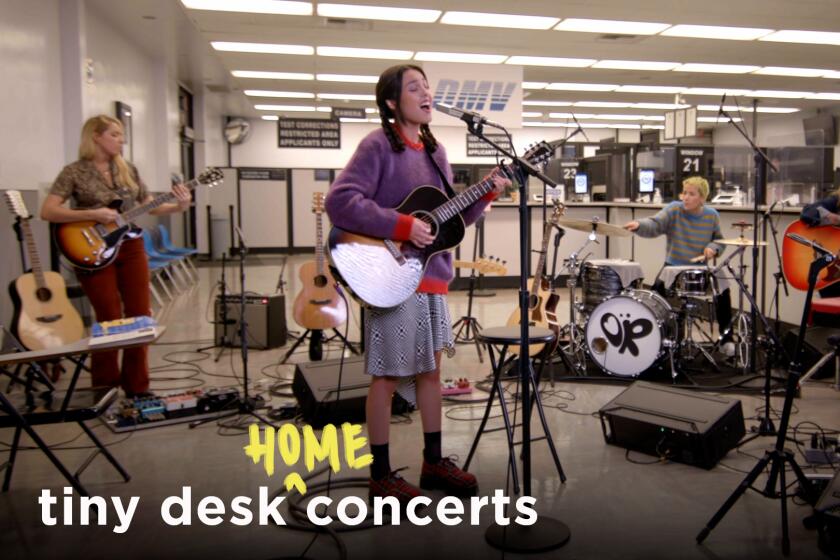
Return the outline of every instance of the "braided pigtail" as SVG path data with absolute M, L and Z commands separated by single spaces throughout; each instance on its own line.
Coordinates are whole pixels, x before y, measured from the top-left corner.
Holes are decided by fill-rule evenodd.
M 428 124 L 422 124 L 420 130 L 420 138 L 426 149 L 430 153 L 435 153 L 438 144 L 436 139 L 433 135 Z

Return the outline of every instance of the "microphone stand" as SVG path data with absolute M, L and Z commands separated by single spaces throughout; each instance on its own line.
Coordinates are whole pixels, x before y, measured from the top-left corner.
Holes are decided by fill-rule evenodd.
M 531 404 L 530 388 L 534 375 L 529 354 L 529 295 L 527 283 L 528 273 L 526 266 L 528 254 L 528 216 L 525 175 L 530 175 L 555 188 L 556 182 L 549 178 L 527 161 L 520 158 L 499 145 L 484 134 L 482 122 L 471 121 L 467 123 L 469 132 L 493 147 L 502 155 L 510 159 L 519 184 L 519 204 L 520 264 L 521 268 L 519 298 L 520 320 L 520 336 L 518 356 L 518 366 L 521 377 L 521 396 L 523 405 L 522 442 L 523 484 L 523 495 L 531 496 L 531 456 L 530 452 L 531 438 L 530 432 Z M 567 543 L 571 534 L 569 528 L 562 522 L 541 514 L 534 525 L 526 526 L 512 524 L 504 527 L 494 523 L 485 534 L 487 541 L 496 548 L 520 552 L 539 552 L 559 548 Z M 551 437 L 545 425 L 545 435 L 551 445 Z M 535 398 L 538 407 L 541 406 L 538 393 Z
M 753 264 L 751 288 L 753 300 L 757 300 L 758 272 L 759 260 L 758 256 L 759 250 L 758 243 L 759 239 L 759 201 L 762 197 L 766 183 L 766 171 L 768 165 L 775 172 L 779 171 L 769 159 L 765 152 L 758 147 L 750 136 L 739 126 L 735 122 L 729 113 L 720 105 L 719 114 L 725 116 L 733 126 L 749 144 L 754 153 L 754 164 L 755 168 L 753 212 L 753 241 L 752 252 Z M 756 355 L 756 336 L 754 332 L 750 342 L 750 367 L 751 373 L 755 373 Z M 757 324 L 757 309 L 755 304 L 751 307 L 750 316 L 750 322 L 754 329 Z M 754 120 L 757 113 L 753 112 Z

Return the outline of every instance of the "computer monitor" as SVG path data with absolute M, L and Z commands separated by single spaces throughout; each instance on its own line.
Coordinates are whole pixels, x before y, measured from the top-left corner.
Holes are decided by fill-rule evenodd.
M 654 187 L 655 169 L 639 169 L 638 174 L 638 193 L 654 193 Z
M 586 194 L 589 192 L 588 183 L 588 174 L 579 172 L 575 174 L 575 183 L 574 190 L 575 194 Z

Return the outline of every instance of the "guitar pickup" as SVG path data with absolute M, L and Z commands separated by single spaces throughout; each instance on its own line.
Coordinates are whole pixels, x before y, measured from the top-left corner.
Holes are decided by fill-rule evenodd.
M 36 317 L 36 321 L 43 323 L 52 323 L 57 321 L 62 318 L 62 314 L 54 314 L 56 315 L 51 315 Z
M 309 300 L 309 303 L 316 305 L 326 305 L 331 303 L 331 299 L 326 299 L 324 300 Z

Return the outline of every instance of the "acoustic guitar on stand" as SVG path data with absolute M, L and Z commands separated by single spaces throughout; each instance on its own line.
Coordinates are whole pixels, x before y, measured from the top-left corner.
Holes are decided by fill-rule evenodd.
M 790 224 L 785 231 L 783 238 L 782 251 L 782 268 L 787 281 L 792 287 L 806 292 L 808 288 L 808 276 L 810 263 L 818 256 L 814 250 L 788 237 L 789 234 L 794 234 L 811 241 L 815 242 L 836 256 L 840 256 L 840 227 L 828 225 L 811 227 L 799 220 Z M 815 289 L 820 290 L 835 283 L 840 281 L 840 259 L 837 259 L 819 273 Z
M 99 270 L 111 264 L 116 257 L 124 239 L 133 239 L 142 236 L 142 229 L 132 224 L 133 220 L 165 203 L 173 201 L 176 197 L 171 191 L 156 197 L 148 202 L 119 215 L 117 221 L 107 224 L 101 224 L 95 221 L 83 221 L 58 224 L 54 229 L 54 237 L 63 256 L 76 267 L 89 270 Z M 209 168 L 197 177 L 184 184 L 191 191 L 199 185 L 215 186 L 224 179 L 223 173 L 218 168 Z M 108 206 L 119 211 L 122 201 L 118 200 Z
M 11 212 L 19 218 L 32 271 L 24 273 L 10 283 L 9 291 L 14 307 L 12 323 L 12 332 L 28 350 L 41 350 L 61 346 L 80 340 L 84 335 L 84 328 L 82 319 L 67 297 L 66 285 L 62 276 L 56 272 L 43 270 L 30 225 L 31 217 L 19 191 L 11 190 L 5 192 L 5 198 Z
M 327 267 L 324 251 L 322 218 L 324 210 L 324 193 L 313 193 L 312 211 L 315 215 L 316 227 L 315 260 L 304 263 L 299 270 L 299 277 L 303 286 L 295 299 L 293 309 L 294 320 L 301 326 L 310 330 L 323 330 L 337 327 L 345 322 L 347 318 L 347 309 L 335 287 L 335 282 Z
M 506 261 L 500 261 L 500 259 L 491 257 L 482 257 L 475 261 L 465 261 L 457 260 L 453 261 L 453 266 L 459 268 L 474 269 L 480 274 L 493 274 L 503 276 L 507 275 Z
M 548 284 L 545 274 L 546 256 L 548 252 L 548 245 L 552 230 L 565 210 L 565 206 L 560 202 L 555 200 L 552 214 L 545 223 L 539 258 L 529 292 L 529 307 L 528 311 L 529 325 L 550 329 L 556 334 L 553 342 L 546 344 L 533 344 L 529 346 L 529 356 L 533 357 L 543 352 L 550 354 L 559 342 L 560 326 L 557 319 L 556 310 L 558 299 L 553 290 L 549 293 Z M 517 307 L 510 316 L 507 323 L 508 326 L 521 325 L 521 310 Z M 551 301 L 551 306 L 546 305 Z

